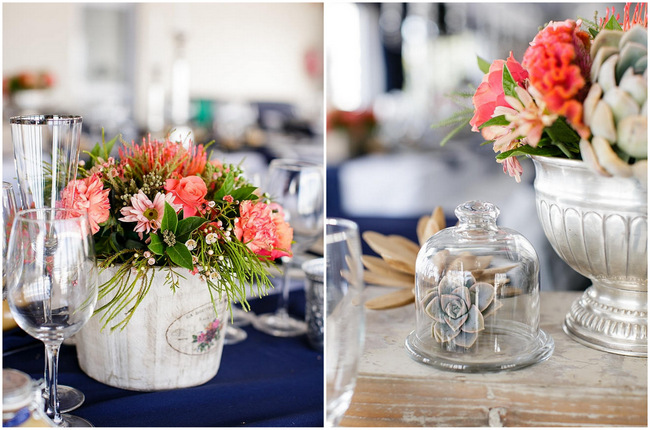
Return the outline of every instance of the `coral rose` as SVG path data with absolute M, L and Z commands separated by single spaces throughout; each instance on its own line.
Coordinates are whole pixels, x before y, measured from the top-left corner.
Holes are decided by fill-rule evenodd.
M 497 106 L 505 106 L 510 107 L 505 98 L 503 87 L 503 70 L 505 64 L 516 83 L 523 87 L 523 83 L 528 76 L 528 72 L 524 69 L 520 63 L 515 60 L 511 51 L 507 60 L 495 60 L 491 65 L 487 74 L 485 74 L 472 99 L 475 107 L 475 112 L 473 118 L 469 121 L 473 131 L 478 132 L 481 125 L 491 119 Z M 494 136 L 490 133 L 489 127 L 481 130 L 484 137 L 488 140 L 493 140 Z
M 199 176 L 189 176 L 179 179 L 167 179 L 164 189 L 173 195 L 175 204 L 181 204 L 183 207 L 184 218 L 195 216 L 201 206 L 207 203 L 205 199 L 207 192 L 207 188 L 205 182 Z
M 261 202 L 255 202 L 247 200 L 240 204 L 240 217 L 236 220 L 234 230 L 235 236 L 253 252 L 258 255 L 269 257 L 275 259 L 284 256 L 291 256 L 290 245 L 292 239 L 293 231 L 289 225 L 284 221 L 282 211 L 274 212 L 271 206 Z
M 63 207 L 81 210 L 87 212 L 93 235 L 100 230 L 99 224 L 107 221 L 110 215 L 110 204 L 108 196 L 111 189 L 103 189 L 103 184 L 98 175 L 93 175 L 84 179 L 76 180 L 71 181 L 62 192 L 62 203 Z

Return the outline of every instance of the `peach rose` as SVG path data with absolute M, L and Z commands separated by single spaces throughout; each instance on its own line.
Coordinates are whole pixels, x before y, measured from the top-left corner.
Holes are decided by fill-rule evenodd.
M 167 179 L 165 186 L 165 190 L 173 195 L 175 204 L 181 204 L 183 207 L 184 218 L 195 216 L 202 205 L 206 203 L 205 197 L 207 193 L 207 188 L 205 182 L 199 176 L 188 176 L 180 179 Z

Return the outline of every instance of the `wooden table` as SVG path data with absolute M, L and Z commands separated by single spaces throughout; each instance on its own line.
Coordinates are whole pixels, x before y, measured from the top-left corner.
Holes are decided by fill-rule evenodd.
M 541 294 L 541 328 L 554 338 L 555 351 L 549 360 L 520 370 L 487 374 L 465 374 L 441 371 L 413 360 L 405 353 L 404 340 L 415 327 L 414 305 L 383 311 L 366 311 L 366 339 L 365 350 L 359 366 L 359 374 L 352 402 L 340 426 L 378 427 L 383 426 L 566 426 L 596 425 L 607 426 L 647 426 L 647 359 L 628 357 L 601 352 L 582 345 L 572 340 L 562 331 L 561 324 L 573 301 L 581 293 L 547 292 Z M 386 288 L 368 287 L 368 298 L 387 292 Z

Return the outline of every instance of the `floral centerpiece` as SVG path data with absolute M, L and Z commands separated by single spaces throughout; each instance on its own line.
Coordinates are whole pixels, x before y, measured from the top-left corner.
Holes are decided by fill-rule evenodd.
M 9 96 L 21 91 L 32 90 L 40 90 L 52 88 L 55 82 L 54 76 L 50 72 L 44 71 L 37 72 L 29 71 L 23 71 L 23 72 L 3 78 L 3 94 Z
M 539 31 L 519 62 L 512 54 L 505 60 L 499 59 L 491 63 L 479 58 L 479 66 L 486 75 L 472 96 L 473 108 L 465 110 L 441 125 L 459 123 L 458 131 L 468 122 L 474 132 L 481 132 L 487 143 L 491 143 L 504 170 L 519 182 L 523 170 L 517 156 L 535 155 L 584 160 L 592 169 L 605 176 L 638 177 L 644 184 L 647 180 L 647 2 L 633 8 L 627 3 L 621 22 L 613 7 L 604 18 L 589 22 L 579 19 L 548 23 Z
M 108 300 L 95 311 L 102 314 L 103 327 L 124 328 L 150 289 L 163 287 L 153 284 L 155 269 L 166 268 L 165 284 L 175 291 L 183 278 L 197 277 L 204 282 L 212 298 L 227 296 L 229 310 L 234 300 L 248 310 L 247 287 L 258 296 L 265 294 L 272 285 L 269 279 L 269 269 L 276 258 L 291 255 L 292 229 L 284 219 L 282 208 L 245 179 L 240 166 L 210 160 L 203 145 L 145 139 L 140 143 L 122 141 L 118 160 L 110 155 L 118 137 L 106 142 L 104 137 L 89 154 L 90 162 L 80 164 L 78 178 L 69 184 L 63 192 L 63 205 L 87 211 L 94 234 L 96 253 L 102 268 L 119 267 L 113 277 L 99 287 L 99 298 Z

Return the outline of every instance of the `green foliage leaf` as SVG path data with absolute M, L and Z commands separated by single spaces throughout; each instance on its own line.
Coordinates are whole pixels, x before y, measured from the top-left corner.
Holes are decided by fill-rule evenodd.
M 611 30 L 617 30 L 622 31 L 623 29 L 622 28 L 616 19 L 615 16 L 612 15 L 609 20 L 604 27 L 604 29 Z
M 546 128 L 545 130 L 548 135 L 552 140 L 554 144 L 561 144 L 574 146 L 579 144 L 580 140 L 580 137 L 576 131 L 572 127 L 568 125 L 564 117 L 559 117 L 551 126 Z
M 489 62 L 479 56 L 477 56 L 477 61 L 479 69 L 485 74 L 486 74 L 489 72 L 490 64 Z
M 215 200 L 221 199 L 225 196 L 230 194 L 233 192 L 234 184 L 234 179 L 233 175 L 229 173 L 229 174 L 226 175 L 224 182 L 222 186 L 218 191 L 215 196 Z
M 176 237 L 177 241 L 184 242 L 188 240 L 191 233 L 200 227 L 208 221 L 204 218 L 193 216 L 195 217 L 189 217 L 179 221 L 177 226 L 176 233 Z
M 431 125 L 431 128 L 437 128 L 449 126 L 458 124 L 463 123 L 467 123 L 473 116 L 474 112 L 474 108 L 467 108 L 456 112 L 449 117 L 437 123 Z
M 144 249 L 144 245 L 141 242 L 130 239 L 127 239 L 126 242 L 126 248 L 133 249 Z
M 110 141 L 106 142 L 105 137 L 104 129 L 102 129 L 101 139 L 102 138 L 101 144 L 97 142 L 90 152 L 83 151 L 91 157 L 90 164 L 86 166 L 87 171 L 94 166 L 98 160 L 99 157 L 105 161 L 109 158 L 113 148 L 115 144 L 121 136 L 119 134 L 114 137 Z
M 181 267 L 187 268 L 189 270 L 193 269 L 192 261 L 192 257 L 190 252 L 184 244 L 180 242 L 176 242 L 174 246 L 166 248 L 166 253 L 175 264 Z
M 502 79 L 503 90 L 505 95 L 513 97 L 518 98 L 515 89 L 518 86 L 506 65 L 504 63 Z
M 236 200 L 245 200 L 249 198 L 257 188 L 258 187 L 252 186 L 245 186 L 238 189 L 232 191 L 231 196 Z
M 505 117 L 505 115 L 499 115 L 501 116 L 494 117 L 482 124 L 479 128 L 480 129 L 491 126 L 506 126 L 510 124 L 510 123 Z
M 543 156 L 556 156 L 562 153 L 559 148 L 552 146 L 543 147 L 537 146 L 536 148 L 526 145 L 498 154 L 496 157 L 497 160 L 502 160 L 514 156 L 536 155 Z
M 150 237 L 151 241 L 148 247 L 150 251 L 157 255 L 163 255 L 164 249 L 164 244 L 161 238 L 156 234 L 151 232 Z
M 161 224 L 161 231 L 168 230 L 173 233 L 177 233 L 176 232 L 178 221 L 177 214 L 169 203 L 165 201 L 165 206 L 163 218 Z
M 441 146 L 443 146 L 450 140 L 459 132 L 464 128 L 469 125 L 469 121 L 471 120 L 471 117 L 467 117 L 456 127 L 441 140 L 440 145 Z

